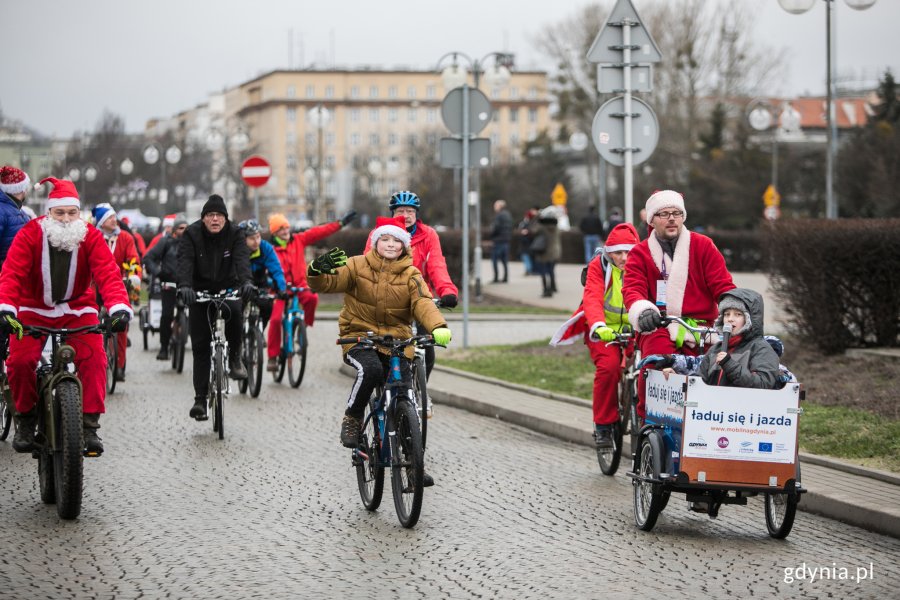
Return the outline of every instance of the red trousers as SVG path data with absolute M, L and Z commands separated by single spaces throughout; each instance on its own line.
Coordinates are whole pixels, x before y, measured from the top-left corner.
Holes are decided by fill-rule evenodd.
M 124 369 L 126 362 L 126 355 L 128 334 L 126 328 L 125 332 L 116 333 L 117 355 L 117 368 Z
M 273 358 L 277 356 L 281 350 L 282 338 L 282 319 L 286 300 L 274 300 L 267 338 L 267 354 L 268 358 Z M 315 309 L 318 303 L 318 295 L 308 290 L 304 290 L 298 294 L 299 302 L 304 311 L 304 320 L 308 328 L 314 324 Z
M 662 328 L 648 334 L 641 334 L 638 343 L 643 359 L 653 354 L 680 354 L 692 356 L 698 356 L 698 350 L 685 345 L 680 349 L 676 349 L 675 342 L 671 340 L 667 329 Z M 638 393 L 639 399 L 637 407 L 638 414 L 642 419 L 646 417 L 645 406 L 646 395 L 645 384 L 645 373 L 647 368 L 640 370 L 638 386 Z
M 95 333 L 86 333 L 71 335 L 66 341 L 76 351 L 75 364 L 83 390 L 83 413 L 104 413 L 107 359 L 103 346 L 103 336 Z M 8 376 L 16 409 L 20 413 L 28 412 L 36 405 L 37 397 L 35 370 L 47 339 L 25 336 L 20 341 L 11 336 L 10 341 L 10 353 L 7 363 Z M 18 313 L 18 318 L 23 324 L 57 328 L 79 327 L 98 323 L 97 314 L 71 315 L 54 318 L 47 318 L 27 310 Z
M 622 358 L 622 351 L 620 346 L 616 344 L 609 344 L 601 341 L 595 342 L 587 340 L 587 334 L 585 342 L 596 368 L 595 372 L 593 390 L 593 422 L 597 425 L 607 425 L 618 421 L 618 410 L 617 401 L 618 385 L 621 376 Z

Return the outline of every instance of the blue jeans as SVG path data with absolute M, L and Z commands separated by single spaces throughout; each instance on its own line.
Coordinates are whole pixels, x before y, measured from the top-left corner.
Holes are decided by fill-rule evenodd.
M 584 242 L 585 264 L 589 263 L 596 250 L 600 245 L 600 236 L 593 234 L 587 234 L 583 237 Z
M 492 256 L 493 278 L 494 282 L 501 281 L 505 282 L 508 281 L 508 266 L 509 242 L 494 242 L 492 250 Z M 498 261 L 502 262 L 503 268 L 503 276 L 502 281 L 498 276 Z
M 527 251 L 521 253 L 520 257 L 524 267 L 525 275 L 530 275 L 535 274 L 535 268 L 533 259 L 531 254 Z

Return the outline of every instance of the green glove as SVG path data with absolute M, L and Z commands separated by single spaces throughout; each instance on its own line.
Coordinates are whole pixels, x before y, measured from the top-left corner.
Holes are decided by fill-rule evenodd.
M 23 327 L 22 325 L 11 311 L 0 311 L 0 332 L 7 335 L 15 335 L 17 340 L 21 340 L 23 336 Z
M 438 327 L 432 331 L 432 335 L 436 344 L 443 346 L 449 345 L 452 336 L 450 329 L 445 327 Z
M 599 326 L 594 330 L 594 334 L 599 337 L 601 341 L 606 342 L 613 342 L 616 338 L 616 332 L 612 328 L 605 326 Z
M 335 273 L 336 268 L 347 264 L 347 256 L 345 252 L 339 248 L 335 247 L 327 253 L 316 258 L 310 265 L 309 271 L 314 271 L 317 273 L 322 273 L 331 274 Z

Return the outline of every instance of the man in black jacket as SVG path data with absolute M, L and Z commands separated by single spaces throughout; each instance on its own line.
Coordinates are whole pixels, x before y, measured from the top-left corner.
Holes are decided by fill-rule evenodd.
M 187 228 L 187 221 L 183 214 L 175 217 L 173 226 L 170 232 L 165 234 L 144 256 L 144 270 L 158 280 L 161 288 L 161 301 L 162 307 L 159 327 L 161 347 L 156 360 L 169 360 L 169 345 L 176 301 L 176 290 L 178 267 L 178 253 L 179 239 Z
M 207 419 L 207 398 L 209 381 L 211 328 L 205 305 L 195 306 L 197 290 L 214 294 L 229 289 L 238 289 L 244 302 L 255 293 L 249 263 L 249 252 L 242 231 L 228 220 L 227 208 L 221 196 L 213 194 L 201 210 L 201 219 L 188 226 L 180 240 L 178 248 L 178 270 L 177 275 L 178 295 L 185 304 L 191 307 L 189 320 L 193 359 L 193 383 L 196 396 L 189 415 L 198 420 Z M 229 347 L 230 376 L 234 379 L 247 379 L 247 372 L 241 361 L 242 313 L 242 301 L 227 301 L 225 332 Z

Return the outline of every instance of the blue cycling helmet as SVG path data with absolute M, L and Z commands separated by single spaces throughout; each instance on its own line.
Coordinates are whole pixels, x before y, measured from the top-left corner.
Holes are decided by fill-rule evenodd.
M 410 191 L 401 191 L 393 194 L 390 199 L 389 208 L 392 213 L 397 208 L 401 206 L 411 206 L 418 212 L 420 208 L 420 199 L 416 194 Z
M 258 222 L 253 219 L 241 221 L 238 225 L 239 229 L 241 229 L 248 236 L 256 234 L 260 232 L 260 226 Z

